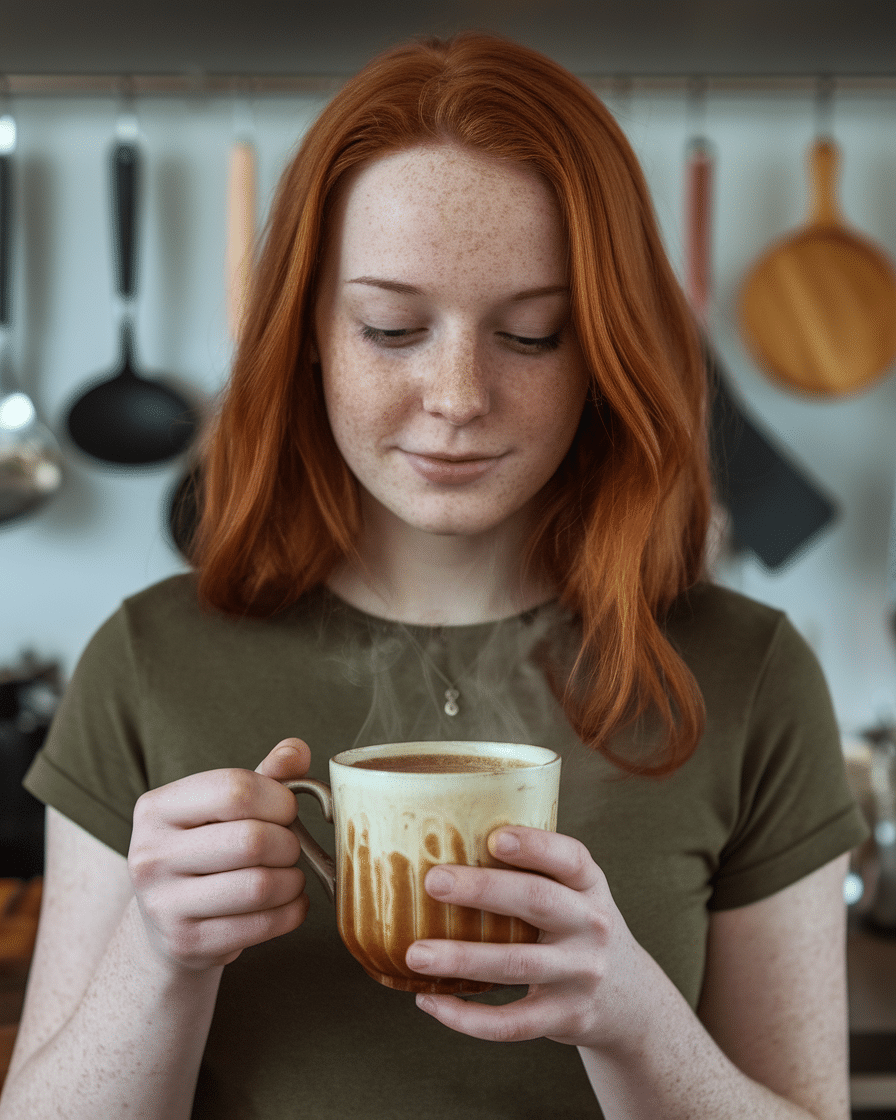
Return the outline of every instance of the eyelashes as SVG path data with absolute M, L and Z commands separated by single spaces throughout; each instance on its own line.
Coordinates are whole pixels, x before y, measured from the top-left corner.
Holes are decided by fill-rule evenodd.
M 551 335 L 539 338 L 529 338 L 505 334 L 501 335 L 515 348 L 519 348 L 522 352 L 533 353 L 539 353 L 550 352 L 558 349 L 561 343 L 561 334 L 559 331 Z
M 365 325 L 361 330 L 362 337 L 367 341 L 387 345 L 397 343 L 405 340 L 415 332 L 403 329 L 389 330 L 377 328 Z
M 558 331 L 548 336 L 535 338 L 513 335 L 506 332 L 498 332 L 500 338 L 506 342 L 512 349 L 524 354 L 539 354 L 557 350 L 561 344 L 561 332 Z M 408 329 L 383 329 L 365 325 L 361 329 L 361 335 L 364 340 L 386 348 L 396 348 L 411 341 L 421 331 Z

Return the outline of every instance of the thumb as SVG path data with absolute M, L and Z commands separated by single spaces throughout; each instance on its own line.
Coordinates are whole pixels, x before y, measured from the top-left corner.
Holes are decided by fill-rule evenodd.
M 311 762 L 311 753 L 307 743 L 297 738 L 291 737 L 283 740 L 277 744 L 256 768 L 255 772 L 279 781 L 302 777 L 306 774 Z

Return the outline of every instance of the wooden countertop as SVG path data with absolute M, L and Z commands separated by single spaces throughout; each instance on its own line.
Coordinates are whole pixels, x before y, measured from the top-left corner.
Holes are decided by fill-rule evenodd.
M 36 934 L 41 899 L 42 879 L 37 878 L 27 881 L 13 879 L 0 879 L 0 1087 L 8 1068 L 23 1000 L 26 980 Z

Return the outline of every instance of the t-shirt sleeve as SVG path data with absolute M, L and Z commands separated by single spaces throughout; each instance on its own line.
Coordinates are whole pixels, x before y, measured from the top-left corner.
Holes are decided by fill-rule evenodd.
M 796 629 L 782 615 L 756 688 L 748 719 L 745 755 L 740 777 L 737 818 L 721 858 L 709 904 L 711 911 L 735 908 L 766 898 L 862 843 L 869 831 L 847 781 L 841 740 L 828 688 L 817 659 Z
M 121 609 L 99 629 L 86 648 L 65 691 L 44 744 L 25 777 L 24 784 L 30 792 L 124 856 L 129 848 L 134 803 L 148 787 L 141 746 L 140 723 L 141 693 L 125 611 Z

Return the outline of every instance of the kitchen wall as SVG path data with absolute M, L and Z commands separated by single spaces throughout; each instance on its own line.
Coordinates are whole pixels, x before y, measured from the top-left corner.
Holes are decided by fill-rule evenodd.
M 107 150 L 115 128 L 117 105 L 111 98 L 19 98 L 11 105 L 18 119 L 16 249 L 12 349 L 13 367 L 64 444 L 68 480 L 53 501 L 27 520 L 0 527 L 0 666 L 14 661 L 24 648 L 60 661 L 68 674 L 91 633 L 125 595 L 184 568 L 164 528 L 169 494 L 184 464 L 128 471 L 98 466 L 65 441 L 63 420 L 73 396 L 118 360 L 108 202 Z M 738 287 L 753 258 L 775 238 L 803 221 L 807 203 L 805 155 L 815 130 L 813 99 L 788 92 L 711 95 L 702 128 L 715 145 L 717 159 L 714 228 L 715 302 L 710 327 L 733 382 L 752 414 L 840 504 L 840 521 L 782 571 L 769 573 L 751 556 L 727 557 L 718 572 L 722 582 L 788 611 L 823 661 L 843 731 L 850 733 L 880 718 L 896 718 L 896 655 L 888 626 L 887 561 L 896 474 L 896 377 L 890 376 L 860 396 L 834 401 L 806 400 L 776 388 L 759 372 L 739 340 L 735 311 Z M 144 98 L 136 104 L 145 155 L 137 325 L 138 362 L 145 371 L 166 371 L 210 400 L 222 383 L 230 357 L 223 282 L 226 170 L 235 121 L 247 112 L 229 97 Z M 835 101 L 833 128 L 843 150 L 842 202 L 849 219 L 896 257 L 896 91 L 844 94 Z M 671 257 L 681 271 L 684 158 L 690 125 L 686 96 L 636 89 L 627 97 L 608 98 L 645 167 Z M 259 158 L 259 218 L 263 215 L 283 162 L 322 103 L 320 96 L 259 97 L 251 106 Z

